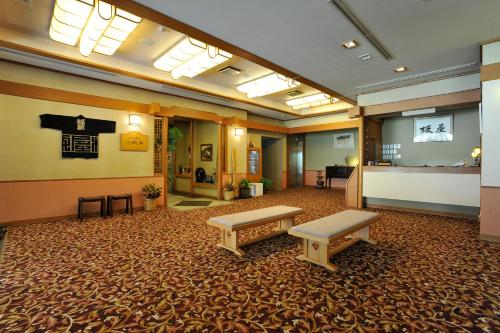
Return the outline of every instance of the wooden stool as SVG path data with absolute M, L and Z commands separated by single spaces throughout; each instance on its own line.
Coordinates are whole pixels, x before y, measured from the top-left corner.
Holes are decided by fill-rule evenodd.
M 120 195 L 108 195 L 107 198 L 107 212 L 109 216 L 113 217 L 113 201 L 118 200 L 126 200 L 126 213 L 134 214 L 133 213 L 132 195 L 130 194 L 122 194 Z
M 96 196 L 94 197 L 79 197 L 78 200 L 78 218 L 81 222 L 83 220 L 82 216 L 83 212 L 83 203 L 94 202 L 100 202 L 100 216 L 103 217 L 105 216 L 105 204 L 106 198 L 103 196 Z

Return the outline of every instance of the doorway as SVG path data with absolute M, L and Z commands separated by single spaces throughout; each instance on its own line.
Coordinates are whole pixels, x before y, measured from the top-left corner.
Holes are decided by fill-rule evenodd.
M 272 182 L 271 190 L 282 190 L 282 167 L 283 163 L 282 146 L 282 140 L 277 138 L 262 137 L 262 176 L 265 177 L 270 178 Z
M 304 148 L 305 134 L 296 134 L 294 135 L 289 135 L 288 138 L 288 183 L 290 188 L 304 187 Z

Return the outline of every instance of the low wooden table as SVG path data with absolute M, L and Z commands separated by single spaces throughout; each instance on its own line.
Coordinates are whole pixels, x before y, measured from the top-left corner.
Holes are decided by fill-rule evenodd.
M 333 264 L 329 262 L 329 258 L 334 255 L 355 244 L 360 240 L 374 244 L 369 235 L 369 225 L 379 219 L 379 214 L 365 211 L 348 210 L 293 227 L 288 230 L 289 234 L 304 239 L 303 254 L 298 256 L 297 259 L 308 261 L 315 264 L 320 265 L 330 270 L 334 271 L 338 268 Z M 346 239 L 346 241 L 336 247 L 331 248 L 331 244 L 340 239 Z
M 298 215 L 304 212 L 301 208 L 286 206 L 276 206 L 272 207 L 211 218 L 206 223 L 219 228 L 221 233 L 221 241 L 217 246 L 231 251 L 240 256 L 244 255 L 244 251 L 239 248 L 242 246 L 282 234 L 287 232 L 293 225 L 294 218 Z M 267 224 L 277 221 L 277 225 L 273 232 L 254 239 L 243 242 L 239 242 L 239 231 Z

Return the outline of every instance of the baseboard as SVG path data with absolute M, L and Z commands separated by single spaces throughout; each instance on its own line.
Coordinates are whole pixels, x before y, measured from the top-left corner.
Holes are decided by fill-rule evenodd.
M 77 219 L 77 214 L 72 214 L 70 215 L 57 216 L 38 218 L 32 219 L 20 220 L 8 221 L 0 222 L 0 224 L 7 227 L 14 226 L 19 226 L 33 224 L 37 224 L 51 222 L 57 222 L 62 220 L 71 219 Z M 100 217 L 100 211 L 92 211 L 84 214 L 84 218 L 95 217 Z M 143 211 L 143 205 L 138 207 L 134 207 L 134 212 L 138 212 Z M 121 209 L 116 209 L 115 214 L 125 213 L 125 208 Z M 161 208 L 164 206 L 159 204 L 156 207 Z
M 480 240 L 487 241 L 489 242 L 500 243 L 500 236 L 495 235 L 481 234 L 480 235 Z
M 408 208 L 393 206 L 374 204 L 366 204 L 365 207 L 370 208 L 390 210 L 395 211 L 406 212 L 419 213 L 429 215 L 457 218 L 474 220 L 478 220 L 478 215 L 463 214 L 461 213 L 445 212 L 423 209 L 412 208 Z

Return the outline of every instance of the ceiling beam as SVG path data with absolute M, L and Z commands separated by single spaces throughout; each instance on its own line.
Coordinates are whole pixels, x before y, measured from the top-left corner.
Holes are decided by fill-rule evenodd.
M 130 0 L 107 0 L 107 2 L 131 13 L 159 24 L 219 48 L 262 66 L 305 84 L 350 104 L 356 105 L 357 102 L 335 91 L 276 64 L 216 37 L 192 26 L 143 5 Z

